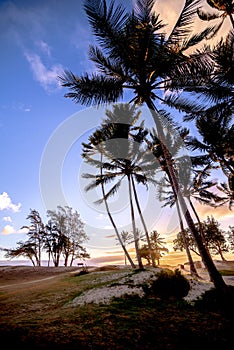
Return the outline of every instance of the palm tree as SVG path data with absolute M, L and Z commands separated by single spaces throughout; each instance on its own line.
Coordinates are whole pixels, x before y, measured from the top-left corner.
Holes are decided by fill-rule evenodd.
M 105 141 L 105 145 L 102 146 L 101 157 L 103 155 L 118 167 L 120 167 L 127 177 L 129 185 L 129 197 L 132 199 L 134 195 L 137 208 L 145 233 L 149 248 L 151 253 L 152 265 L 155 266 L 155 261 L 150 241 L 148 230 L 141 209 L 136 188 L 136 183 L 148 187 L 148 182 L 154 183 L 153 177 L 155 172 L 155 166 L 152 161 L 153 159 L 151 152 L 147 152 L 141 145 L 147 132 L 142 128 L 143 124 L 142 122 L 140 127 L 133 126 L 135 122 L 139 119 L 140 114 L 135 105 L 123 104 L 113 105 L 113 112 L 109 110 L 106 111 L 106 116 L 100 129 L 94 133 L 99 136 L 98 142 L 99 140 Z M 90 152 L 90 146 L 86 146 L 87 150 L 83 152 L 83 156 L 85 156 L 86 160 L 96 166 L 100 165 L 92 159 L 86 157 Z M 132 220 L 134 227 L 133 232 L 136 232 L 134 208 L 131 204 L 132 200 L 130 200 L 130 204 Z M 104 194 L 104 182 L 98 183 L 96 184 L 102 186 L 102 192 L 103 196 L 102 200 L 106 203 L 107 202 L 108 194 Z M 94 178 L 88 174 L 83 175 L 89 178 Z M 136 240 L 138 241 L 137 235 L 135 235 Z M 132 132 L 137 130 L 137 134 Z M 105 162 L 104 166 L 106 167 L 107 163 Z M 117 190 L 114 185 L 114 191 Z M 101 177 L 104 175 L 101 172 Z M 103 167 L 101 164 L 101 170 Z
M 227 183 L 224 182 L 216 186 L 220 191 L 225 194 L 225 197 L 217 197 L 215 200 L 217 204 L 222 205 L 229 202 L 229 208 L 232 207 L 234 196 L 234 188 L 233 184 L 234 174 L 234 160 L 233 156 L 234 152 L 234 126 L 232 120 L 232 108 L 225 108 L 223 111 L 217 110 L 208 111 L 203 117 L 197 118 L 196 123 L 197 129 L 200 135 L 200 139 L 196 137 L 188 137 L 186 142 L 188 147 L 193 151 L 200 151 L 204 153 L 193 158 L 196 160 L 196 158 L 208 160 L 208 165 L 221 169 L 222 173 L 227 177 Z
M 136 230 L 135 217 L 133 203 L 133 194 L 137 200 L 137 195 L 135 186 L 134 182 L 135 180 L 139 183 L 145 184 L 151 180 L 152 173 L 155 169 L 155 166 L 152 165 L 152 157 L 149 162 L 147 155 L 144 150 L 139 149 L 137 150 L 135 145 L 133 148 L 129 147 L 129 152 L 125 159 L 120 158 L 102 161 L 102 164 L 98 161 L 91 160 L 91 159 L 86 157 L 87 160 L 98 168 L 102 165 L 103 170 L 100 174 L 92 175 L 94 174 L 83 174 L 83 177 L 94 180 L 86 187 L 87 191 L 92 189 L 100 185 L 106 185 L 112 181 L 116 180 L 115 184 L 109 189 L 107 193 L 103 193 L 103 198 L 96 203 L 100 203 L 104 200 L 107 201 L 110 197 L 116 193 L 121 185 L 122 181 L 127 177 L 129 196 L 129 201 L 131 212 L 131 216 L 134 239 L 135 239 L 136 255 L 138 251 L 138 241 L 139 239 Z M 140 257 L 138 256 L 139 267 L 142 268 Z M 137 201 L 138 210 L 140 210 L 139 203 Z M 106 155 L 108 153 L 105 151 Z M 142 212 L 141 215 L 142 220 Z
M 155 257 L 157 261 L 157 264 L 159 267 L 160 263 L 160 259 L 162 256 L 162 252 L 164 252 L 168 253 L 168 249 L 164 246 L 165 243 L 164 238 L 160 237 L 160 234 L 155 230 L 153 230 L 150 234 L 150 239 L 154 253 Z
M 207 4 L 213 9 L 215 9 L 215 12 L 209 13 L 211 12 L 204 12 L 200 7 L 197 11 L 198 15 L 201 20 L 208 21 L 216 19 L 220 19 L 220 21 L 217 26 L 217 27 L 214 32 L 214 34 L 216 34 L 223 24 L 226 17 L 229 16 L 231 23 L 234 29 L 234 21 L 233 17 L 234 9 L 234 5 L 233 0 L 206 0 Z
M 93 161 L 92 156 L 93 156 L 98 153 L 100 154 L 100 175 L 102 179 L 103 173 L 103 154 L 105 153 L 105 149 L 103 145 L 103 143 L 106 139 L 107 137 L 106 132 L 106 128 L 102 128 L 101 130 L 97 130 L 93 133 L 94 134 L 89 136 L 89 143 L 87 144 L 83 143 L 83 151 L 82 155 L 88 163 L 93 163 Z M 116 234 L 118 240 L 132 268 L 136 267 L 130 256 L 122 239 L 112 215 L 111 214 L 106 196 L 104 185 L 104 182 L 101 181 L 101 187 L 103 199 L 107 214 L 113 227 Z
M 122 243 L 124 246 L 125 248 L 127 244 L 131 241 L 132 241 L 133 237 L 131 233 L 128 231 L 124 230 L 122 231 L 121 231 L 120 235 Z M 127 265 L 127 257 L 125 253 L 124 257 L 125 265 Z M 118 239 L 118 243 L 120 243 L 118 238 L 117 241 Z
M 212 32 L 214 28 L 208 28 L 200 33 L 192 34 L 191 24 L 201 0 L 186 0 L 181 13 L 174 27 L 168 37 L 162 32 L 164 25 L 157 15 L 153 13 L 154 0 L 138 0 L 134 10 L 127 15 L 122 6 L 114 7 L 114 1 L 111 2 L 108 9 L 106 1 L 88 0 L 83 4 L 91 26 L 99 44 L 99 47 L 90 46 L 89 55 L 90 60 L 94 62 L 97 68 L 97 73 L 91 75 L 85 74 L 79 78 L 67 70 L 61 78 L 61 85 L 70 89 L 65 97 L 72 98 L 75 102 L 87 105 L 116 102 L 122 97 L 125 89 L 132 91 L 134 96 L 131 101 L 137 104 L 146 104 L 150 111 L 155 122 L 158 134 L 162 144 L 162 149 L 170 176 L 171 184 L 174 188 L 187 223 L 192 232 L 211 278 L 217 288 L 226 292 L 226 285 L 221 275 L 216 268 L 203 243 L 201 235 L 197 230 L 183 197 L 180 192 L 180 188 L 169 150 L 166 148 L 161 116 L 155 105 L 155 101 L 161 101 L 166 102 L 161 93 L 162 89 L 171 90 L 169 91 L 182 89 L 189 92 L 197 87 L 204 84 L 204 71 L 211 72 L 213 68 L 209 50 L 207 48 L 190 56 L 184 52 L 198 44 Z

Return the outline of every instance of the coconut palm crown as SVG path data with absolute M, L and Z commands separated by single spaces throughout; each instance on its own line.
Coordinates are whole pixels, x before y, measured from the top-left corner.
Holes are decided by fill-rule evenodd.
M 205 49 L 190 56 L 186 55 L 186 50 L 196 45 L 207 37 L 212 31 L 211 26 L 198 34 L 192 34 L 192 26 L 193 20 L 197 13 L 197 9 L 201 2 L 200 0 L 186 0 L 180 15 L 174 27 L 167 38 L 165 31 L 165 25 L 153 9 L 155 1 L 151 0 L 138 0 L 132 13 L 126 13 L 121 5 L 115 6 L 116 2 L 112 0 L 108 8 L 106 0 L 85 0 L 84 7 L 90 24 L 99 46 L 90 45 L 89 52 L 89 59 L 96 65 L 96 72 L 92 74 L 85 74 L 78 76 L 67 70 L 60 78 L 62 86 L 69 88 L 69 92 L 65 96 L 72 99 L 77 103 L 88 105 L 117 102 L 122 97 L 125 89 L 130 89 L 133 93 L 132 101 L 139 104 L 146 103 L 150 108 L 155 100 L 164 100 L 161 89 L 191 89 L 191 85 L 202 85 L 204 78 L 204 72 L 212 69 L 211 60 L 209 54 L 209 50 Z

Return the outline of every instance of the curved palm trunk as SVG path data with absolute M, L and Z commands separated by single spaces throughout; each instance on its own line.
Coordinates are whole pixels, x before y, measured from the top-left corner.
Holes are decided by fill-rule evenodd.
M 190 198 L 188 198 L 189 202 L 190 205 L 195 216 L 198 223 L 200 232 L 202 237 L 203 242 L 206 247 L 207 250 L 210 256 L 210 254 L 209 249 L 206 241 L 203 227 L 202 222 L 201 222 L 196 210 Z
M 137 207 L 144 229 L 148 245 L 150 253 L 152 264 L 153 267 L 156 267 L 154 254 L 153 251 L 149 236 L 148 230 L 143 216 L 142 213 L 140 206 L 136 189 L 134 181 L 132 176 L 131 175 L 132 186 L 135 200 Z
M 125 260 L 127 256 L 127 258 L 132 268 L 136 268 L 136 267 L 129 254 L 125 246 L 122 241 L 121 237 L 119 233 L 116 225 L 110 212 L 109 208 L 105 195 L 105 191 L 103 183 L 101 183 L 101 185 L 102 193 L 106 210 L 109 218 L 114 229 L 120 244 L 123 250 L 125 255 Z M 100 171 L 102 177 L 102 165 Z M 101 157 L 101 164 L 102 162 L 102 155 Z M 126 259 L 125 262 L 126 264 Z
M 232 14 L 230 12 L 229 17 L 233 27 L 234 29 L 234 20 Z
M 175 202 L 179 219 L 179 222 L 181 230 L 183 241 L 187 256 L 189 262 L 191 275 L 192 275 L 199 278 L 201 277 L 198 274 L 195 266 L 190 252 L 188 240 L 186 236 L 186 232 L 185 231 L 182 217 L 180 208 L 177 197 L 175 190 L 174 192 L 174 187 L 172 187 L 173 195 L 174 193 Z M 171 181 L 170 174 L 167 172 L 166 172 L 170 181 L 171 184 Z
M 129 193 L 129 197 L 131 213 L 132 226 L 134 239 L 136 254 L 137 259 L 138 263 L 139 269 L 144 269 L 143 265 L 139 251 L 139 237 L 137 237 L 137 233 L 135 221 L 135 217 L 132 198 L 131 180 L 131 179 L 129 175 L 128 176 L 128 181 Z
M 212 259 L 203 242 L 201 234 L 196 228 L 196 227 L 183 197 L 180 190 L 178 180 L 174 170 L 171 154 L 166 146 L 165 142 L 165 138 L 162 126 L 156 114 L 156 109 L 154 105 L 150 99 L 146 101 L 148 107 L 155 122 L 157 128 L 158 136 L 161 142 L 162 149 L 166 163 L 167 168 L 170 175 L 170 179 L 171 185 L 175 192 L 177 196 L 184 216 L 188 226 L 194 238 L 198 248 L 200 254 L 209 274 L 211 280 L 214 284 L 216 288 L 225 294 L 225 295 L 229 293 L 228 288 L 221 275 L 217 269 Z
M 196 277 L 199 278 L 201 277 L 199 276 L 192 258 L 189 247 L 188 241 L 186 235 L 186 233 L 184 227 L 181 213 L 179 205 L 177 199 L 176 202 L 176 206 L 179 219 L 180 227 L 182 235 L 184 245 L 189 263 L 191 275 Z

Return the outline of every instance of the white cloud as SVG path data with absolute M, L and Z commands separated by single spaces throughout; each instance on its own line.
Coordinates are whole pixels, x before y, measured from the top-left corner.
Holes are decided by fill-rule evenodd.
M 0 194 L 0 211 L 3 210 L 12 210 L 14 212 L 19 212 L 21 207 L 21 203 L 16 204 L 12 203 L 12 201 L 8 194 L 6 192 L 2 192 L 4 193 Z
M 25 52 L 25 56 L 26 58 L 29 63 L 34 75 L 35 80 L 37 80 L 46 91 L 49 92 L 59 87 L 59 84 L 58 77 L 64 69 L 63 68 L 61 64 L 57 64 L 52 66 L 53 67 L 48 68 L 44 65 L 39 55 L 34 53 Z
M 24 228 L 17 230 L 11 225 L 7 225 L 5 226 L 4 226 L 1 232 L 2 235 L 18 234 L 21 234 L 28 233 L 28 229 Z
M 8 217 L 3 217 L 3 221 L 10 222 L 12 222 L 12 220 L 10 216 L 6 216 Z
M 37 45 L 43 53 L 45 53 L 49 58 L 51 55 L 51 51 L 50 47 L 45 41 L 41 40 L 36 43 Z
M 9 225 L 7 225 L 4 227 L 3 228 L 1 232 L 2 235 L 9 235 L 15 233 L 16 233 L 16 232 L 13 226 Z

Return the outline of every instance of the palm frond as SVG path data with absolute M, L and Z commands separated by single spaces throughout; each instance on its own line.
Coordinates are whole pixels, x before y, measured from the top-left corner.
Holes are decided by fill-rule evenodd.
M 192 35 L 191 37 L 185 39 L 182 44 L 181 47 L 181 51 L 184 51 L 198 44 L 204 40 L 205 39 L 210 39 L 214 37 L 216 35 L 222 24 L 222 22 L 220 22 L 220 23 L 213 26 L 211 26 L 200 32 Z
M 188 137 L 186 141 L 186 146 L 190 149 L 194 151 L 194 150 L 198 150 L 199 148 L 199 150 L 204 152 L 208 150 L 209 148 L 209 146 L 202 142 L 197 139 L 196 137 L 188 136 Z
M 199 8 L 197 10 L 198 17 L 202 20 L 204 21 L 208 21 L 216 19 L 220 17 L 220 14 L 216 12 L 208 13 L 210 12 L 205 12 Z
M 90 76 L 86 74 L 80 77 L 76 77 L 72 72 L 66 71 L 59 78 L 63 86 L 69 88 L 71 92 L 67 93 L 65 97 L 73 99 L 76 103 L 80 103 L 89 106 L 93 104 L 99 105 L 103 103 L 116 102 L 120 98 L 121 98 L 123 93 L 122 82 L 119 80 L 101 75 L 97 75 L 93 74 Z
M 102 51 L 97 47 L 90 45 L 89 50 L 89 59 L 94 62 L 96 66 L 101 73 L 102 74 L 115 78 L 120 79 L 123 81 L 127 80 L 124 73 L 121 65 L 117 62 L 115 62 L 109 58 L 105 56 L 104 55 Z
M 193 119 L 195 115 L 200 115 L 201 113 L 204 109 L 204 104 L 200 103 L 198 103 L 199 99 L 196 100 L 198 101 L 192 100 L 187 99 L 189 98 L 183 97 L 175 93 L 170 93 L 172 94 L 166 94 L 164 98 L 165 103 L 171 107 L 173 107 L 180 111 L 185 112 L 187 113 L 183 120 L 187 121 Z
M 98 200 L 93 203 L 98 204 L 104 203 L 102 202 L 105 200 L 107 200 L 118 192 L 119 188 L 121 185 L 122 181 L 124 177 L 123 175 L 123 177 L 106 193 L 105 192 L 105 196 L 101 199 Z
M 231 4 L 232 1 L 230 0 L 207 0 L 207 2 L 211 7 L 217 9 L 215 10 L 224 11 L 227 9 L 227 5 L 230 4 Z
M 234 67 L 233 69 L 234 63 L 234 29 L 228 33 L 228 34 L 225 40 L 221 40 L 217 45 L 214 50 L 214 59 L 216 67 L 215 72 L 215 81 L 219 84 L 223 84 L 230 85 L 230 89 L 233 94 L 234 74 Z
M 193 17 L 197 14 L 197 9 L 201 3 L 201 0 L 186 0 L 184 6 L 178 19 L 171 33 L 168 38 L 167 45 L 173 45 L 178 42 L 178 39 L 181 38 L 181 39 L 187 37 L 189 33 L 191 30 L 191 25 Z
M 120 33 L 123 27 L 127 17 L 124 8 L 120 5 L 115 6 L 115 1 L 113 0 L 110 3 L 109 7 L 107 7 L 106 0 L 84 0 L 84 9 L 86 13 L 94 34 L 101 45 L 106 49 L 112 49 L 113 44 L 115 45 L 118 40 L 118 33 Z

